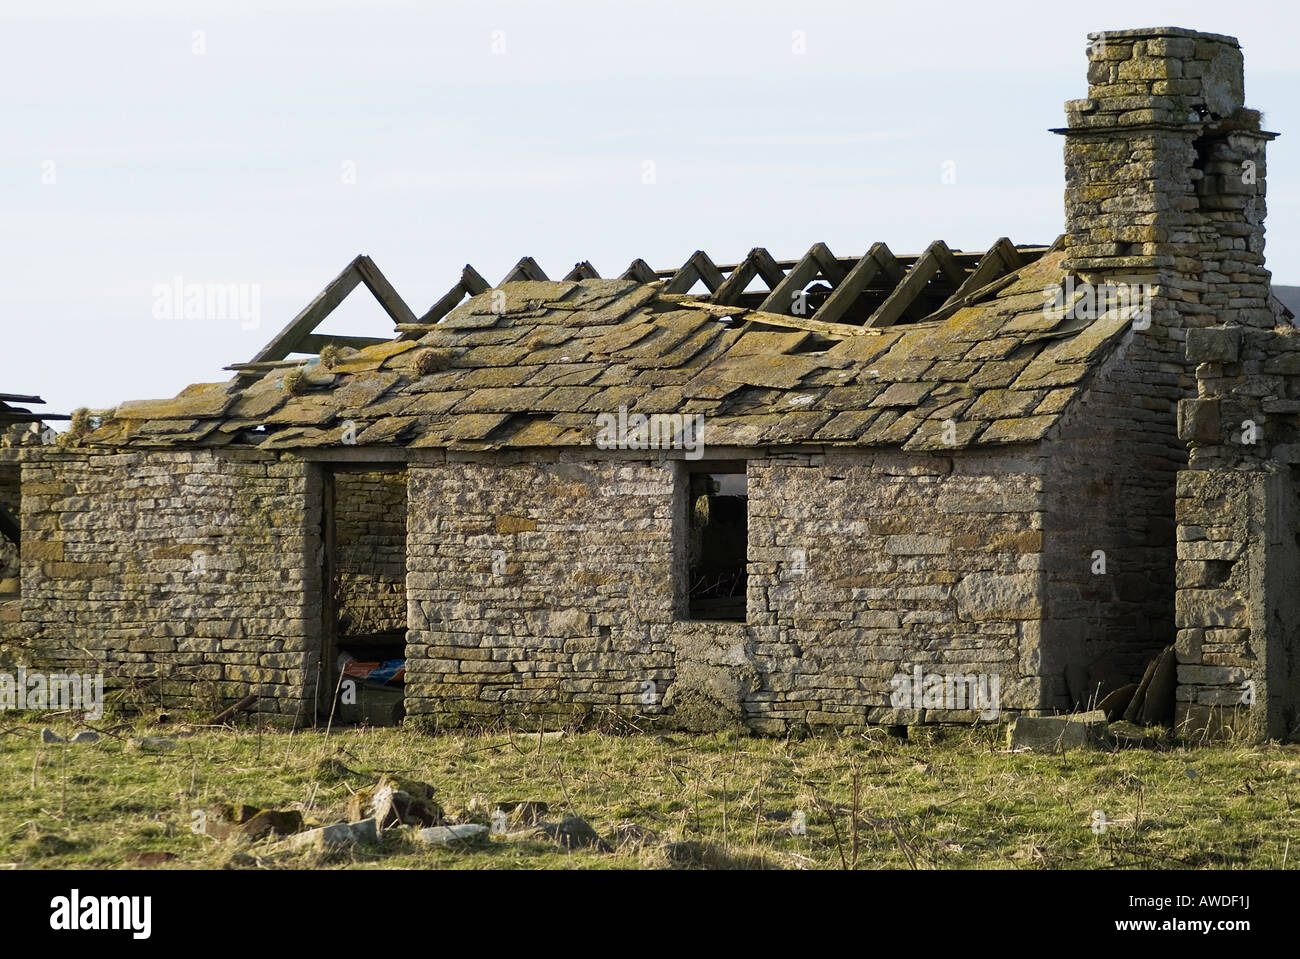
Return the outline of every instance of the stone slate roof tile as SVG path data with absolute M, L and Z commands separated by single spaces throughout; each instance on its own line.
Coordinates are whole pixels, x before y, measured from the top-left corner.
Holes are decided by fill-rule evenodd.
M 1118 310 L 1096 319 L 1065 318 L 1044 292 L 1064 282 L 1063 252 L 1050 251 L 1020 270 L 928 319 L 877 329 L 785 316 L 664 292 L 663 283 L 628 280 L 516 281 L 471 297 L 428 328 L 406 324 L 392 341 L 343 351 L 328 370 L 317 360 L 306 365 L 295 395 L 283 386 L 291 361 L 250 365 L 227 383 L 197 384 L 172 399 L 123 403 L 79 442 L 115 446 L 251 445 L 273 450 L 340 445 L 351 422 L 357 444 L 472 449 L 594 445 L 599 412 L 704 413 L 708 444 L 734 446 L 817 444 L 933 449 L 1034 442 L 1047 435 L 1102 361 L 1135 324 Z

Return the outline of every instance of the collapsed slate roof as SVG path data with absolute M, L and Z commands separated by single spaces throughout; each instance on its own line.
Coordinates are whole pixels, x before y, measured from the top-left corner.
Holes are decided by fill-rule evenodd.
M 1085 319 L 1045 307 L 1045 292 L 1065 281 L 1059 242 L 1055 247 L 1018 248 L 1016 269 L 980 269 L 995 253 L 973 258 L 959 274 L 946 276 L 934 245 L 900 272 L 863 267 L 899 261 L 870 253 L 839 271 L 775 264 L 768 294 L 743 291 L 756 275 L 773 272 L 754 254 L 728 276 L 691 258 L 696 273 L 592 278 L 580 263 L 571 279 L 551 281 L 511 277 L 492 290 L 479 279 L 462 283 L 420 320 L 409 311 L 366 257 L 358 260 L 251 363 L 235 364 L 230 382 L 190 386 L 172 400 L 124 402 L 77 442 L 118 447 L 253 446 L 264 449 L 388 445 L 475 450 L 594 445 L 600 413 L 704 414 L 703 442 L 716 447 L 820 444 L 930 449 L 1022 443 L 1042 439 L 1080 390 L 1086 375 L 1121 338 L 1133 311 L 1116 309 Z M 315 335 L 303 317 L 323 303 L 326 313 L 358 282 L 365 282 L 393 316 L 400 334 L 387 342 Z M 819 276 L 827 281 L 806 317 L 775 311 Z M 296 345 L 318 351 L 334 340 L 323 361 L 284 359 Z M 709 292 L 695 296 L 687 290 L 702 279 Z

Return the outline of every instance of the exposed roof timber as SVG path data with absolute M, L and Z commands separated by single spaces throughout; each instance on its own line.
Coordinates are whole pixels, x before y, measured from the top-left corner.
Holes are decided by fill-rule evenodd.
M 702 281 L 712 294 L 725 282 L 722 274 L 703 250 L 696 250 L 664 286 L 664 293 L 687 293 L 697 282 Z
M 659 279 L 658 275 L 644 260 L 637 258 L 631 263 L 626 271 L 620 275 L 619 279 L 629 279 L 644 283 L 652 283 Z
M 865 289 L 878 275 L 889 275 L 886 264 L 892 264 L 894 258 L 884 243 L 876 243 L 871 248 L 840 282 L 814 315 L 823 322 L 836 322 L 850 309 Z
M 793 314 L 798 293 L 825 271 L 827 264 L 834 264 L 835 277 L 828 275 L 827 279 L 835 283 L 848 274 L 838 263 L 824 243 L 816 243 L 790 270 L 759 307 L 760 311 L 789 315 Z
M 40 396 L 13 394 L 0 394 L 0 425 L 4 426 L 28 423 L 36 423 L 48 420 L 69 420 L 70 416 L 63 414 L 39 413 L 20 407 L 8 406 L 9 402 L 36 404 L 44 405 L 45 401 Z
M 867 320 L 864 325 L 873 328 L 893 326 L 914 303 L 934 276 L 941 273 L 958 283 L 963 275 L 945 244 L 941 240 L 931 244 L 893 290 Z
M 477 295 L 491 288 L 490 284 L 470 265 L 466 264 L 462 270 L 461 278 L 446 294 L 433 304 L 427 312 L 416 323 L 421 327 L 435 324 L 452 310 L 468 295 Z M 400 338 L 407 338 L 407 330 Z
M 784 273 L 766 250 L 754 247 L 742 262 L 734 267 L 725 281 L 715 290 L 710 298 L 711 302 L 724 305 L 734 304 L 754 277 L 761 274 L 769 289 L 779 283 Z
M 370 258 L 360 254 L 303 310 L 280 331 L 250 362 L 261 363 L 282 360 L 292 352 L 301 351 L 303 340 L 314 332 L 317 327 L 346 297 L 359 284 L 364 284 L 396 324 L 415 323 L 416 317 Z
M 946 308 L 971 293 L 987 285 L 1002 276 L 1019 268 L 1025 261 L 1008 238 L 1003 237 L 998 239 L 983 256 L 975 267 L 948 300 L 944 303 L 942 308 Z
M 577 281 L 585 279 L 601 279 L 600 274 L 589 261 L 580 261 L 562 278 L 566 281 Z
M 317 354 L 328 344 L 346 348 L 361 349 L 390 342 L 391 338 L 356 336 L 337 336 L 331 335 L 309 334 L 301 339 L 295 352 Z
M 983 253 L 954 251 L 938 240 L 919 255 L 895 256 L 884 243 L 874 244 L 865 256 L 857 260 L 836 258 L 824 243 L 814 244 L 800 260 L 777 261 L 763 248 L 753 248 L 740 263 L 717 266 L 704 251 L 696 250 L 678 270 L 656 270 L 642 259 L 635 259 L 619 277 L 646 284 L 662 280 L 665 295 L 683 295 L 702 281 L 709 291 L 701 300 L 725 306 L 745 304 L 750 311 L 792 316 L 798 304 L 798 293 L 820 278 L 831 288 L 828 296 L 806 316 L 822 322 L 885 328 L 898 322 L 918 301 L 936 275 L 952 286 L 954 291 L 928 317 L 946 316 L 1000 279 L 1049 252 L 1056 245 L 1016 247 L 1004 236 Z M 370 258 L 359 255 L 250 362 L 228 366 L 246 376 L 280 365 L 291 352 L 317 353 L 328 342 L 359 348 L 384 341 L 369 337 L 316 335 L 313 330 L 359 284 L 363 282 L 393 319 L 400 340 L 417 339 L 465 299 L 493 288 L 470 264 L 464 267 L 459 281 L 418 320 Z M 549 280 L 546 273 L 532 257 L 522 257 L 501 282 Z M 863 324 L 850 314 L 866 291 L 885 297 Z M 600 279 L 600 274 L 589 261 L 580 261 L 565 275 L 564 280 Z M 766 295 L 745 292 L 756 276 L 770 288 Z M 39 397 L 9 396 L 14 401 L 40 402 Z
M 520 259 L 498 286 L 507 282 L 524 281 L 548 281 L 549 277 L 547 275 L 532 257 L 526 256 Z

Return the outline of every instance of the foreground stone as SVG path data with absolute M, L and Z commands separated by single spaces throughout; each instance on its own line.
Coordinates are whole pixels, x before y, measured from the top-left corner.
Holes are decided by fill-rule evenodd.
M 128 749 L 149 753 L 159 753 L 171 751 L 177 747 L 178 743 L 173 739 L 166 737 L 150 736 L 129 740 Z
M 538 832 L 548 836 L 567 849 L 594 847 L 602 852 L 612 852 L 613 850 L 585 820 L 576 816 L 566 816 L 558 823 L 538 823 Z
M 1008 744 L 1011 749 L 1029 748 L 1037 752 L 1050 752 L 1104 745 L 1107 741 L 1108 726 L 1105 713 L 1098 710 L 1086 713 L 1061 716 L 1033 717 L 1021 716 L 1014 720 L 1008 728 Z
M 238 830 L 242 835 L 254 840 L 270 835 L 288 836 L 300 832 L 303 825 L 303 816 L 298 810 L 274 810 L 266 809 L 258 812 L 239 825 Z
M 292 836 L 284 842 L 288 849 L 300 850 L 306 849 L 322 851 L 349 847 L 358 844 L 376 844 L 379 840 L 379 832 L 374 819 L 351 823 L 339 823 L 302 832 Z
M 485 826 L 473 823 L 466 823 L 457 825 L 432 827 L 418 830 L 415 834 L 416 840 L 429 844 L 447 847 L 465 847 L 486 845 L 489 841 L 489 829 Z

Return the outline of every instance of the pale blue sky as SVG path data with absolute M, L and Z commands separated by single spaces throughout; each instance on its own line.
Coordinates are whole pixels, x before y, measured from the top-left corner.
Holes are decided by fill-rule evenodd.
M 1049 242 L 1062 230 L 1062 141 L 1046 129 L 1064 124 L 1062 103 L 1085 94 L 1087 31 L 1173 24 L 1239 36 L 1246 56 L 1248 101 L 1282 137 L 1270 146 L 1268 260 L 1278 283 L 1300 283 L 1300 80 L 1293 41 L 1300 23 L 1294 4 L 1093 2 L 1086 7 L 1037 3 L 688 2 L 202 3 L 118 0 L 111 15 L 92 2 L 3 3 L 0 14 L 0 186 L 5 227 L 0 236 L 0 392 L 41 393 L 56 411 L 173 394 L 189 383 L 225 379 L 221 366 L 249 358 L 358 252 L 370 254 L 418 314 L 449 288 L 469 261 L 494 283 L 523 255 L 532 255 L 556 279 L 582 258 L 613 276 L 639 255 L 656 267 L 677 266 L 699 247 L 719 262 L 734 262 L 755 245 L 792 259 L 820 240 L 845 257 L 883 239 L 896 253 L 917 252 L 934 239 L 976 250 L 1007 234 L 1016 243 Z M 156 319 L 153 288 L 178 276 L 186 283 L 247 284 L 261 293 L 258 328 L 232 317 Z M 377 334 L 390 328 L 364 290 L 358 290 L 322 330 Z M 946 161 L 955 163 L 956 184 L 941 182 Z

